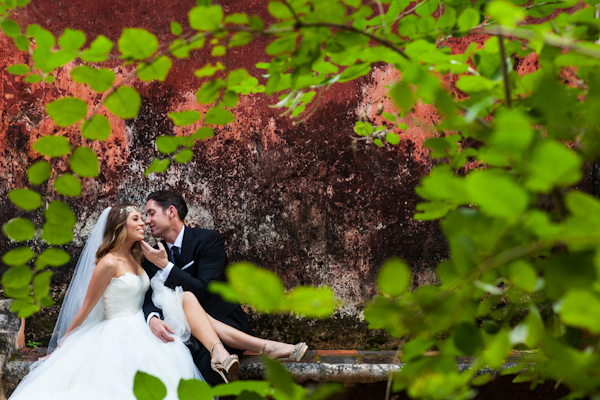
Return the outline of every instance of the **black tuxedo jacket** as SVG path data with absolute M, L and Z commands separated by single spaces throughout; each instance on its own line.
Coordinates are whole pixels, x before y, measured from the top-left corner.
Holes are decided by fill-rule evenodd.
M 224 301 L 218 294 L 213 294 L 208 291 L 208 286 L 211 281 L 226 281 L 225 268 L 227 264 L 227 258 L 224 248 L 224 244 L 220 234 L 216 231 L 199 228 L 192 228 L 185 226 L 180 259 L 178 263 L 173 262 L 167 244 L 163 240 L 163 244 L 167 252 L 170 260 L 175 264 L 165 282 L 166 286 L 172 288 L 179 286 L 185 291 L 193 292 L 205 310 L 216 319 L 226 323 L 229 315 L 238 308 L 241 313 L 240 306 Z M 144 311 L 146 319 L 150 313 L 155 312 L 162 316 L 161 310 L 152 303 L 152 289 L 150 288 L 146 295 L 144 306 Z M 160 269 L 145 259 L 142 265 L 151 278 Z

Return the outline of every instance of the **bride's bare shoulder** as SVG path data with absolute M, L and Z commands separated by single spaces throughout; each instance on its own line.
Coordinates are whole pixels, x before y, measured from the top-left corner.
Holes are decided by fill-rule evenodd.
M 98 262 L 95 269 L 103 273 L 112 273 L 113 275 L 116 273 L 119 262 L 118 258 L 112 254 L 108 253 L 101 258 Z

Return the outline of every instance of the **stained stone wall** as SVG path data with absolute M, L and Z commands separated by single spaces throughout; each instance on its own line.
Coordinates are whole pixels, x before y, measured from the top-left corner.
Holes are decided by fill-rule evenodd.
M 182 192 L 192 208 L 187 223 L 221 231 L 225 240 L 230 261 L 250 260 L 279 274 L 288 288 L 300 285 L 330 285 L 344 304 L 333 318 L 324 321 L 292 320 L 286 315 L 270 316 L 252 315 L 252 322 L 258 334 L 290 341 L 302 338 L 318 348 L 353 347 L 362 348 L 393 347 L 394 343 L 384 333 L 367 331 L 360 309 L 376 292 L 375 277 L 384 259 L 396 255 L 405 259 L 413 268 L 416 285 L 434 281 L 434 266 L 448 253 L 437 223 L 416 221 L 411 218 L 419 199 L 414 193 L 415 186 L 433 165 L 422 142 L 433 134 L 432 123 L 438 118 L 429 106 L 418 104 L 405 120 L 409 125 L 398 146 L 380 148 L 359 143 L 355 152 L 351 145 L 352 127 L 362 111 L 370 121 L 381 122 L 375 111 L 382 103 L 387 111 L 394 112 L 384 87 L 397 80 L 397 71 L 385 64 L 376 65 L 368 76 L 324 91 L 318 110 L 304 123 L 296 125 L 268 106 L 277 100 L 260 94 L 243 98 L 235 110 L 237 122 L 217 129 L 215 137 L 196 145 L 194 158 L 189 164 L 173 166 L 165 173 L 144 178 L 143 171 L 158 153 L 154 145 L 155 137 L 165 134 L 189 134 L 191 130 L 174 126 L 166 113 L 191 108 L 203 111 L 207 108 L 195 102 L 195 91 L 199 83 L 192 73 L 210 60 L 204 50 L 194 53 L 190 60 L 177 61 L 165 83 L 133 82 L 143 97 L 141 112 L 136 119 L 121 121 L 107 114 L 114 129 L 110 138 L 104 143 L 91 143 L 81 138 L 77 128 L 57 128 L 44 111 L 44 104 L 60 96 L 78 96 L 96 105 L 102 96 L 69 80 L 69 70 L 80 64 L 72 63 L 55 73 L 56 83 L 27 84 L 4 70 L 8 64 L 30 61 L 6 36 L 0 34 L 0 173 L 1 223 L 21 213 L 5 196 L 11 188 L 27 186 L 26 166 L 43 158 L 30 147 L 39 136 L 58 134 L 68 136 L 74 143 L 90 145 L 100 157 L 102 175 L 95 180 L 85 179 L 83 197 L 68 200 L 79 217 L 74 242 L 66 247 L 75 261 L 101 209 L 118 201 L 134 201 L 142 205 L 148 192 L 166 187 Z M 85 30 L 89 41 L 101 33 L 116 43 L 123 27 L 144 27 L 163 41 L 171 40 L 169 21 L 186 22 L 186 13 L 196 2 L 192 0 L 173 2 L 167 0 L 91 2 L 80 0 L 35 0 L 15 17 L 21 24 L 38 23 L 58 36 L 65 27 Z M 265 39 L 257 38 L 248 47 L 232 49 L 224 61 L 233 68 L 242 67 L 258 78 L 262 74 L 254 65 L 264 59 Z M 28 321 L 27 339 L 45 342 L 56 317 L 58 306 L 45 310 Z M 269 21 L 265 0 L 232 0 L 220 2 L 225 10 L 257 14 Z M 51 289 L 59 305 L 74 267 L 74 261 L 56 271 Z M 122 81 L 132 70 L 109 61 L 105 63 Z M 473 40 L 483 42 L 483 37 L 457 39 L 453 46 L 457 51 Z M 0 249 L 3 253 L 16 245 L 0 235 Z M 50 182 L 40 187 L 41 193 L 56 197 Z M 68 168 L 64 159 L 55 163 L 55 171 L 62 172 Z M 29 243 L 35 249 L 44 248 L 40 240 Z M 41 227 L 42 213 L 34 214 L 34 219 Z

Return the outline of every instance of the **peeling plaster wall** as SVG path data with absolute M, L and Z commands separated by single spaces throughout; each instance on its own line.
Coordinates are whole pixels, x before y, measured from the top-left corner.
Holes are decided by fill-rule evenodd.
M 137 119 L 122 121 L 107 114 L 114 130 L 107 142 L 91 143 L 81 138 L 77 127 L 57 128 L 44 111 L 44 104 L 60 96 L 79 96 L 95 107 L 102 96 L 69 80 L 68 71 L 78 65 L 73 63 L 56 73 L 56 84 L 24 84 L 21 78 L 5 73 L 6 65 L 29 61 L 6 36 L 0 34 L 0 120 L 0 166 L 2 173 L 0 223 L 21 214 L 5 196 L 11 188 L 27 186 L 26 167 L 43 158 L 30 148 L 38 137 L 51 134 L 67 135 L 75 144 L 91 145 L 100 157 L 102 175 L 95 180 L 85 179 L 83 197 L 68 200 L 79 217 L 74 242 L 65 247 L 75 260 L 101 209 L 117 201 L 134 201 L 142 205 L 149 191 L 168 187 L 183 193 L 190 206 L 189 224 L 219 230 L 225 239 L 230 261 L 250 260 L 279 274 L 289 289 L 298 285 L 330 285 L 344 304 L 334 317 L 323 321 L 293 320 L 288 316 L 264 316 L 252 314 L 252 323 L 260 335 L 290 341 L 301 339 L 318 348 L 392 346 L 396 343 L 380 332 L 367 331 L 360 309 L 376 292 L 375 277 L 383 261 L 397 254 L 413 267 L 416 285 L 435 281 L 434 266 L 448 253 L 437 223 L 412 220 L 415 206 L 420 200 L 413 192 L 420 178 L 431 170 L 432 163 L 422 142 L 433 134 L 432 123 L 438 118 L 430 106 L 418 104 L 405 120 L 409 125 L 399 144 L 381 149 L 360 143 L 354 153 L 350 137 L 359 114 L 363 109 L 371 121 L 382 122 L 375 110 L 382 101 L 387 112 L 394 110 L 385 89 L 399 77 L 393 68 L 380 63 L 364 78 L 342 84 L 324 92 L 318 110 L 307 122 L 295 126 L 275 109 L 266 107 L 277 99 L 259 95 L 244 97 L 236 108 L 237 122 L 216 130 L 216 136 L 197 145 L 192 163 L 173 166 L 166 173 L 143 178 L 143 171 L 157 154 L 153 141 L 161 134 L 189 134 L 190 128 L 174 127 L 166 113 L 191 108 L 203 111 L 207 108 L 195 102 L 195 91 L 199 82 L 192 73 L 209 61 L 205 49 L 194 54 L 190 60 L 176 61 L 166 83 L 132 82 L 144 99 Z M 170 40 L 169 21 L 186 22 L 186 13 L 195 1 L 99 2 L 37 0 L 16 18 L 22 23 L 38 23 L 59 36 L 65 27 L 85 30 L 90 40 L 101 33 L 116 42 L 123 27 L 142 27 L 157 35 L 160 41 Z M 258 38 L 245 48 L 232 50 L 224 62 L 247 69 L 255 77 L 262 73 L 254 65 L 264 59 L 265 39 Z M 28 339 L 44 342 L 59 309 L 55 305 L 28 321 Z M 224 9 L 259 14 L 268 21 L 265 13 L 267 1 L 223 1 Z M 75 261 L 56 271 L 52 291 L 59 304 L 74 268 Z M 118 80 L 125 80 L 132 70 L 109 61 L 105 66 L 114 70 Z M 0 235 L 2 253 L 15 246 Z M 40 191 L 54 197 L 51 184 L 43 184 Z M 57 172 L 69 167 L 64 159 L 54 164 Z M 40 227 L 44 217 L 37 211 L 33 219 Z M 41 241 L 31 241 L 33 248 L 43 249 Z

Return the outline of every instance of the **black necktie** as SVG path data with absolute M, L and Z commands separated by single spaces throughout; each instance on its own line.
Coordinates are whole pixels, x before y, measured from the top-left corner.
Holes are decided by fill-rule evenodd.
M 173 261 L 176 266 L 179 265 L 180 265 L 181 256 L 180 252 L 180 248 L 177 246 L 172 246 L 171 248 L 171 252 L 173 257 Z

